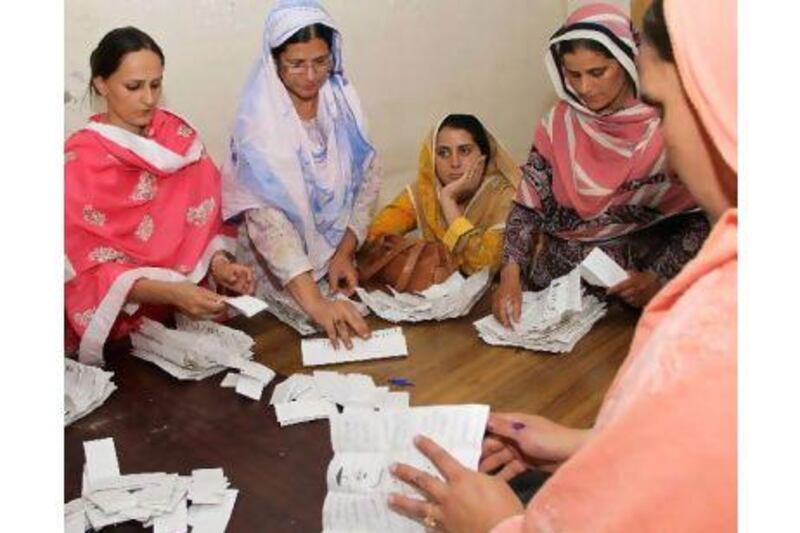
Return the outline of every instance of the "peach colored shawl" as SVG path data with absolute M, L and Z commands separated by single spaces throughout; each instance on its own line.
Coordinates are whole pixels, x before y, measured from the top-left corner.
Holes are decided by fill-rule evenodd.
M 732 208 L 719 220 L 699 255 L 649 303 L 639 323 L 631 349 L 605 399 L 589 441 L 553 475 L 530 503 L 525 514 L 510 518 L 494 528 L 494 533 L 525 531 L 736 531 L 737 506 L 736 439 L 737 308 L 737 211 Z M 666 0 L 665 12 L 681 79 L 703 123 L 727 163 L 736 169 L 736 6 L 734 0 Z

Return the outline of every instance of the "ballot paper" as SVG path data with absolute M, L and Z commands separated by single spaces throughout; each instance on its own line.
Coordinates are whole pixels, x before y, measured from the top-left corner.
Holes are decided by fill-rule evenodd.
M 410 396 L 407 391 L 391 392 L 387 386 L 376 386 L 371 376 L 355 373 L 347 374 L 330 371 L 314 371 L 313 375 L 294 374 L 274 387 L 270 403 L 274 407 L 277 419 L 281 426 L 326 418 L 338 412 L 337 406 L 344 408 L 362 408 L 370 411 L 377 410 L 395 410 L 409 408 Z
M 590 253 L 583 261 L 580 266 L 581 276 L 590 284 L 602 287 L 609 288 L 614 286 L 628 279 L 629 275 L 623 268 L 604 252 L 599 248 L 594 248 Z
M 314 335 L 322 331 L 300 307 L 288 291 L 276 291 L 274 292 L 258 292 L 258 297 L 263 299 L 269 306 L 268 310 L 277 318 L 294 329 L 302 336 Z M 368 316 L 369 308 L 362 303 L 351 299 L 340 293 L 333 292 L 326 280 L 321 280 L 318 285 L 321 294 L 328 300 L 341 300 L 350 302 L 362 316 Z
M 181 331 L 195 332 L 205 335 L 212 336 L 215 342 L 228 350 L 232 350 L 238 352 L 245 359 L 250 359 L 252 350 L 255 344 L 254 339 L 244 332 L 224 325 L 217 322 L 206 320 L 193 320 L 180 313 L 176 313 L 175 316 L 177 329 Z
M 64 509 L 64 518 L 65 522 L 64 533 L 84 533 L 89 528 L 88 526 L 84 503 L 82 498 L 78 498 L 65 504 Z
M 326 419 L 338 413 L 334 404 L 326 400 L 300 400 L 291 402 L 274 404 L 274 407 L 279 424 L 283 427 L 299 423 L 322 419 Z
M 237 367 L 253 357 L 252 348 L 254 341 L 244 333 L 220 324 L 203 321 L 197 324 L 190 320 L 179 317 L 177 321 L 178 329 L 170 329 L 155 321 L 145 318 L 137 332 L 130 334 L 133 347 L 133 355 L 154 363 L 175 377 L 182 380 L 200 380 L 220 372 L 229 367 Z
M 225 298 L 225 303 L 241 312 L 249 318 L 269 308 L 268 304 L 262 300 L 248 295 L 241 295 L 236 297 L 231 297 Z
M 348 349 L 341 343 L 338 349 L 334 348 L 330 340 L 326 338 L 312 339 L 302 339 L 301 344 L 302 358 L 304 366 L 313 366 L 396 357 L 400 357 L 408 355 L 406 340 L 401 327 L 396 327 L 371 332 L 371 337 L 366 340 L 356 337 L 351 337 L 352 348 Z
M 424 525 L 388 509 L 387 496 L 393 492 L 420 498 L 413 488 L 393 478 L 389 469 L 396 462 L 408 464 L 441 478 L 437 469 L 413 444 L 414 437 L 420 434 L 430 437 L 468 468 L 477 470 L 489 409 L 487 405 L 459 405 L 419 407 L 398 411 L 371 412 L 354 409 L 330 418 L 331 438 L 334 455 L 328 467 L 326 475 L 328 490 L 323 507 L 323 532 L 330 533 L 362 531 L 399 532 L 424 532 Z
M 182 315 L 176 315 L 177 330 L 172 330 L 157 322 L 145 318 L 139 330 L 131 335 L 134 355 L 155 364 L 175 377 L 184 380 L 200 380 L 228 369 L 237 369 L 239 373 L 228 373 L 220 386 L 234 389 L 240 395 L 259 401 L 264 387 L 275 377 L 275 372 L 263 364 L 252 361 L 254 340 L 245 333 L 211 321 L 193 321 Z
M 391 294 L 378 290 L 369 292 L 362 288 L 355 288 L 359 298 L 376 314 L 386 320 L 393 322 L 416 322 L 428 320 L 444 320 L 466 315 L 483 295 L 490 285 L 492 278 L 488 269 L 483 269 L 465 279 L 457 270 L 448 279 L 417 294 L 407 293 L 400 293 L 390 288 Z
M 81 498 L 68 503 L 65 507 L 65 528 L 68 533 L 82 532 L 90 526 L 95 530 L 111 525 L 133 520 L 141 522 L 144 527 L 153 527 L 154 533 L 168 533 L 187 532 L 191 523 L 194 532 L 223 533 L 230 518 L 237 491 L 231 489 L 222 469 L 198 469 L 193 471 L 191 477 L 167 473 L 120 474 L 113 439 L 107 438 L 84 443 L 86 462 L 84 469 L 84 481 Z
M 131 340 L 133 347 L 133 355 L 154 363 L 178 379 L 187 380 L 199 380 L 220 372 L 246 358 L 253 358 L 251 349 L 242 350 L 243 344 L 231 341 L 232 336 L 222 337 L 197 329 L 170 329 L 155 321 L 144 318 L 139 329 L 131 334 Z M 219 324 L 220 328 L 232 329 Z M 178 325 L 186 325 L 182 321 Z
M 111 380 L 114 372 L 108 372 L 96 367 L 86 365 L 65 357 L 64 400 L 64 410 L 65 426 L 85 416 L 103 404 L 117 387 Z
M 490 314 L 474 323 L 480 337 L 488 344 L 524 347 L 529 350 L 562 353 L 571 351 L 577 343 L 606 312 L 605 304 L 593 296 L 584 294 L 581 286 L 579 268 L 565 276 L 554 280 L 547 289 L 536 292 L 523 292 L 520 321 L 512 324 L 512 328 L 506 328 Z

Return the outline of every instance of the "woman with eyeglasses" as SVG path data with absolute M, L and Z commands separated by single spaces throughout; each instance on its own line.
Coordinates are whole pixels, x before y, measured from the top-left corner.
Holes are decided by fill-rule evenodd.
M 523 168 L 524 179 L 506 225 L 501 283 L 494 297 L 493 314 L 506 326 L 519 317 L 522 290 L 541 290 L 577 266 L 597 246 L 628 271 L 629 279 L 607 290 L 628 304 L 640 308 L 697 253 L 709 230 L 708 222 L 674 172 L 668 160 L 656 110 L 639 101 L 640 85 L 636 66 L 637 36 L 627 15 L 614 6 L 597 2 L 575 10 L 551 39 L 544 59 L 559 99 L 537 127 L 529 157 Z
M 226 218 L 241 220 L 236 257 L 256 270 L 256 294 L 271 304 L 278 317 L 308 335 L 308 318 L 326 333 L 336 347 L 341 340 L 349 348 L 353 334 L 366 339 L 370 332 L 358 309 L 345 297 L 353 294 L 357 279 L 353 254 L 366 238 L 367 226 L 381 183 L 375 150 L 367 136 L 360 103 L 354 88 L 344 75 L 340 35 L 327 11 L 315 0 L 279 0 L 266 19 L 262 52 L 244 86 L 235 119 L 229 158 L 223 169 L 223 210 Z

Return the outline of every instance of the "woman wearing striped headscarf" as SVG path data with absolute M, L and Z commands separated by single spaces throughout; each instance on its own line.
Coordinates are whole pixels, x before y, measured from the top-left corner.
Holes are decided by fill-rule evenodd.
M 577 266 L 594 247 L 600 247 L 630 273 L 629 279 L 607 291 L 640 308 L 697 253 L 709 230 L 708 222 L 669 167 L 657 112 L 639 100 L 639 78 L 635 62 L 638 52 L 636 36 L 628 16 L 613 6 L 593 3 L 574 11 L 563 26 L 552 37 L 544 60 L 560 100 L 543 118 L 535 133 L 533 146 L 523 170 L 524 179 L 507 222 L 501 283 L 494 300 L 495 315 L 507 326 L 511 318 L 519 316 L 522 288 L 539 290 Z
M 666 114 L 661 125 L 676 169 L 689 190 L 714 221 L 714 228 L 698 255 L 651 300 L 638 323 L 631 349 L 609 390 L 591 429 L 570 428 L 536 415 L 492 413 L 478 470 L 496 473 L 495 477 L 471 471 L 429 438 L 419 435 L 415 445 L 442 472 L 440 478 L 406 464 L 392 465 L 391 472 L 425 498 L 396 493 L 388 498 L 393 509 L 424 524 L 429 530 L 453 533 L 484 531 L 495 533 L 571 532 L 611 533 L 676 532 L 737 532 L 737 273 L 738 269 L 737 100 L 737 17 L 735 0 L 654 0 L 643 21 L 645 40 L 640 61 L 644 95 Z M 553 472 L 525 509 L 503 480 L 529 470 Z

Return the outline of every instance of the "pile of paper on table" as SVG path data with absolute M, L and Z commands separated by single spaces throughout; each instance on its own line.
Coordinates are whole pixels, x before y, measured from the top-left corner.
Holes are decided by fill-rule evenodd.
M 266 293 L 258 295 L 268 304 L 269 311 L 277 318 L 297 331 L 300 335 L 305 336 L 320 333 L 320 329 L 299 306 L 291 295 L 287 291 Z M 349 301 L 362 316 L 368 316 L 369 308 L 365 305 L 349 298 L 340 293 L 333 293 L 326 280 L 321 280 L 318 285 L 321 293 L 327 300 L 340 300 Z
M 252 361 L 254 340 L 243 332 L 212 321 L 194 321 L 182 315 L 176 315 L 177 329 L 172 330 L 157 322 L 145 318 L 138 332 L 131 334 L 134 355 L 155 364 L 175 377 L 184 380 L 200 380 L 228 369 L 238 370 L 239 374 L 230 372 L 220 384 L 224 387 L 234 388 L 238 394 L 259 401 L 264 388 L 275 376 L 275 372 L 263 364 Z
M 69 502 L 65 507 L 65 533 L 83 532 L 90 526 L 95 530 L 111 525 L 132 520 L 139 521 L 146 527 L 153 527 L 154 533 L 187 532 L 190 525 L 197 531 L 208 533 L 223 533 L 228 524 L 238 492 L 229 488 L 229 482 L 221 469 L 195 469 L 190 477 L 160 472 L 121 475 L 113 439 L 108 438 L 84 442 L 86 460 L 81 498 Z
M 380 317 L 391 322 L 416 322 L 428 320 L 442 320 L 460 317 L 467 314 L 490 286 L 491 276 L 488 269 L 483 269 L 465 279 L 460 272 L 456 271 L 443 283 L 434 285 L 419 293 L 400 293 L 390 288 L 392 295 L 380 290 L 369 292 L 359 286 L 356 291 L 362 301 Z
M 395 492 L 419 498 L 419 494 L 407 485 L 397 480 L 390 472 L 390 466 L 396 462 L 409 464 L 441 479 L 441 475 L 433 464 L 415 447 L 413 440 L 416 435 L 422 434 L 434 440 L 463 465 L 473 470 L 477 469 L 489 411 L 487 405 L 454 405 L 417 407 L 396 411 L 348 411 L 330 418 L 331 438 L 334 454 L 327 471 L 328 490 L 323 507 L 323 533 L 363 531 L 400 532 L 425 532 L 423 524 L 390 510 L 387 503 L 389 494 Z
M 523 292 L 520 321 L 512 324 L 512 329 L 506 328 L 490 314 L 474 323 L 481 338 L 488 344 L 516 346 L 535 351 L 545 351 L 559 353 L 571 351 L 580 339 L 586 335 L 597 321 L 606 314 L 606 304 L 593 296 L 584 294 L 581 284 L 580 270 L 577 268 L 568 274 L 553 281 L 547 289 L 536 292 Z
M 145 318 L 137 331 L 131 334 L 133 349 L 133 355 L 155 364 L 178 379 L 187 380 L 200 380 L 220 372 L 229 367 L 236 368 L 253 357 L 252 348 L 255 341 L 245 333 L 212 321 L 195 321 L 176 314 L 177 329 L 170 329 L 155 321 Z
M 369 410 L 392 410 L 409 408 L 410 398 L 408 392 L 391 392 L 387 386 L 377 387 L 370 376 L 359 374 L 345 374 L 329 371 L 314 371 L 313 375 L 295 374 L 275 386 L 270 403 L 274 407 L 277 419 L 281 426 L 327 418 L 338 413 L 337 405 L 347 409 L 361 408 Z
M 111 380 L 114 372 L 108 372 L 96 367 L 86 365 L 65 357 L 64 406 L 65 427 L 66 426 L 88 414 L 104 403 L 105 401 L 117 387 Z

